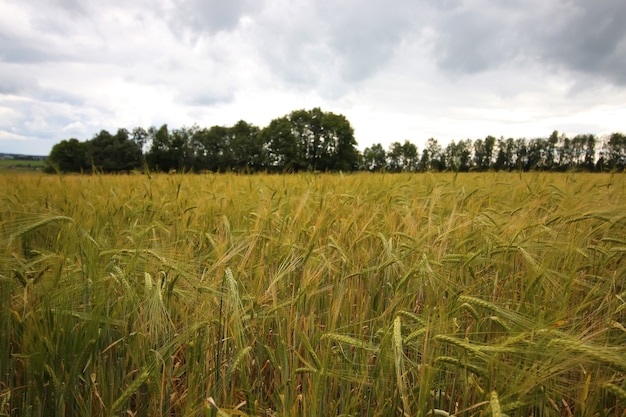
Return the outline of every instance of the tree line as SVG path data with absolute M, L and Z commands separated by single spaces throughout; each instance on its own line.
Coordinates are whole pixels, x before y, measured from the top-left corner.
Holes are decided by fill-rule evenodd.
M 525 139 L 501 138 L 497 139 L 493 136 L 488 136 L 484 139 L 452 141 L 444 147 L 435 139 L 428 139 L 425 147 L 420 154 L 417 147 L 409 141 L 402 143 L 394 142 L 386 152 L 380 143 L 365 149 L 362 155 L 363 168 L 372 171 L 384 170 L 393 172 L 410 171 L 453 171 L 457 172 L 480 171 L 568 171 L 573 170 L 594 172 L 599 171 L 623 171 L 626 167 L 626 136 L 621 133 L 614 133 L 601 141 L 594 134 L 577 135 L 572 138 L 554 131 L 548 138 Z
M 152 171 L 217 172 L 251 172 L 350 171 L 424 172 L 429 171 L 488 171 L 538 170 L 555 171 L 579 170 L 592 171 L 624 170 L 626 166 L 626 136 L 616 132 L 603 141 L 592 135 L 580 135 L 570 138 L 555 131 L 547 138 L 521 139 L 488 137 L 484 139 L 452 141 L 444 147 L 434 138 L 429 139 L 421 153 L 416 145 L 409 141 L 392 143 L 388 149 L 377 143 L 359 152 L 353 129 L 345 116 L 315 108 L 310 110 L 297 110 L 271 121 L 268 126 L 261 128 L 242 120 L 231 126 L 214 126 L 206 129 L 197 126 L 169 129 L 167 125 L 145 129 L 139 126 L 129 131 L 121 127 L 114 135 L 103 129 L 91 139 L 83 141 L 73 138 L 62 141 L 54 145 L 47 159 L 47 172 L 125 172 L 147 168 Z

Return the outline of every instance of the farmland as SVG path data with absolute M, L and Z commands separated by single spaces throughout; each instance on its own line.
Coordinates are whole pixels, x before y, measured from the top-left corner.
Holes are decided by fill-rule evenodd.
M 0 159 L 0 172 L 9 170 L 28 171 L 32 171 L 43 170 L 45 167 L 45 161 L 37 159 L 38 160 L 30 159 Z
M 220 175 L 43 176 L 0 174 L 0 297 L 0 416 L 78 415 L 157 416 L 402 416 L 451 415 L 474 416 L 625 416 L 626 404 L 626 176 L 619 174 L 551 174 L 541 173 Z

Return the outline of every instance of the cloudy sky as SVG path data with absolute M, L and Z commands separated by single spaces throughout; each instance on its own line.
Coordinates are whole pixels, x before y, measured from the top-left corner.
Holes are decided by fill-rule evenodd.
M 293 110 L 316 107 L 344 115 L 352 122 L 360 149 L 378 142 L 386 145 L 407 139 L 421 147 L 430 136 L 441 141 L 483 138 L 488 135 L 511 137 L 547 137 L 554 129 L 572 136 L 579 133 L 603 134 L 626 130 L 626 9 L 625 0 L 97 0 L 0 0 L 0 152 L 47 154 L 55 143 L 68 138 L 89 139 L 100 130 L 167 124 L 171 127 L 230 125 L 241 119 L 261 127 Z

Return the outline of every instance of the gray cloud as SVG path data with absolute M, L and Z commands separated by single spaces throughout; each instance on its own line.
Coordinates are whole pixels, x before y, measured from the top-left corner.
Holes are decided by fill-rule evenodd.
M 205 34 L 211 35 L 223 31 L 231 30 L 237 27 L 242 17 L 255 11 L 262 3 L 261 1 L 247 0 L 174 0 L 175 7 L 168 19 L 170 25 L 174 33 L 181 35 L 190 34 L 195 37 Z
M 58 61 L 62 61 L 68 57 L 61 51 L 51 49 L 46 47 L 45 43 L 35 44 L 31 41 L 19 38 L 6 34 L 0 33 L 0 62 L 17 63 L 40 63 Z
M 563 1 L 545 2 L 509 0 L 495 4 L 491 2 L 473 7 L 456 7 L 447 11 L 440 7 L 436 27 L 438 38 L 434 47 L 434 54 L 440 68 L 453 73 L 468 74 L 490 70 L 508 63 L 514 59 L 519 58 L 517 65 L 532 62 L 603 78 L 620 85 L 626 84 L 626 27 L 620 17 L 626 16 L 626 3 L 620 0 L 586 1 Z
M 199 91 L 193 92 L 180 95 L 178 99 L 181 103 L 186 104 L 192 106 L 198 106 L 202 107 L 206 106 L 210 106 L 232 102 L 234 99 L 234 92 L 225 92 L 221 94 L 208 91 L 201 90 Z
M 399 44 L 406 38 L 414 35 L 417 21 L 422 20 L 421 11 L 425 8 L 411 1 L 397 1 L 390 7 L 388 2 L 381 0 L 364 2 L 352 0 L 338 2 L 326 0 L 282 4 L 280 8 L 273 8 L 269 4 L 262 12 L 253 17 L 254 24 L 252 29 L 255 35 L 251 40 L 256 46 L 258 53 L 272 73 L 289 86 L 301 90 L 314 90 L 326 97 L 337 98 L 355 89 L 358 85 L 381 71 L 393 57 Z
M 30 94 L 35 86 L 37 88 L 37 82 L 33 79 L 20 74 L 5 70 L 0 67 L 0 94 L 11 95 L 26 94 Z
M 317 2 L 320 22 L 328 22 L 327 33 L 329 46 L 335 54 L 339 56 L 341 61 L 340 76 L 345 81 L 359 81 L 367 78 L 383 67 L 392 56 L 397 45 L 410 30 L 414 22 L 419 16 L 419 9 L 410 6 L 410 2 L 395 2 L 391 8 L 388 1 L 376 0 L 365 2 L 353 0 L 339 3 L 331 2 Z
M 538 45 L 544 58 L 570 69 L 584 73 L 603 77 L 618 85 L 626 85 L 626 26 L 623 21 L 626 16 L 626 2 L 619 0 L 604 0 L 600 1 L 584 1 L 572 2 L 567 19 L 546 34 L 545 38 Z
M 333 104 L 337 111 L 368 108 L 357 120 L 370 127 L 372 120 L 412 120 L 397 140 L 408 139 L 414 126 L 441 125 L 430 136 L 452 129 L 477 129 L 500 117 L 508 127 L 511 114 L 522 120 L 559 120 L 595 107 L 594 120 L 579 122 L 594 127 L 611 120 L 602 113 L 607 106 L 621 111 L 626 83 L 626 27 L 621 20 L 626 13 L 624 0 L 407 0 L 219 0 L 112 0 L 105 2 L 70 0 L 0 0 L 0 46 L 0 137 L 28 137 L 51 141 L 73 136 L 85 139 L 101 128 L 114 129 L 125 123 L 205 123 L 230 123 L 215 118 L 256 118 L 258 124 L 276 108 L 275 117 L 295 106 Z M 367 135 L 373 128 L 356 126 L 358 133 Z M 377 130 L 387 136 L 389 125 Z M 480 131 L 477 137 L 498 133 Z
M 21 74 L 15 71 L 11 71 L 4 68 L 0 67 L 0 95 L 8 95 L 19 96 L 25 99 L 41 102 L 63 104 L 78 106 L 84 104 L 84 99 L 76 93 L 54 88 L 42 87 L 36 78 L 25 74 Z
M 503 16 L 493 13 L 487 13 L 481 10 L 461 10 L 450 11 L 442 16 L 441 23 L 437 28 L 439 35 L 434 52 L 438 63 L 442 68 L 453 72 L 466 73 L 481 72 L 499 65 L 516 54 L 518 47 L 516 41 L 518 28 L 513 25 L 507 23 Z

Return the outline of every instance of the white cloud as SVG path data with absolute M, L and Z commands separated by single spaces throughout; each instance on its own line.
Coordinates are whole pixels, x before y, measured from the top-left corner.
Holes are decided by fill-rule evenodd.
M 294 109 L 317 107 L 346 115 L 353 125 L 360 147 L 409 139 L 420 146 L 431 136 L 446 141 L 490 135 L 520 137 L 546 136 L 554 129 L 572 134 L 623 131 L 626 109 L 626 28 L 619 19 L 626 13 L 626 4 L 619 0 L 592 2 L 556 0 L 509 0 L 497 3 L 484 0 L 452 0 L 344 1 L 322 0 L 209 1 L 187 0 L 84 2 L 72 0 L 0 1 L 0 153 L 26 149 L 46 155 L 54 143 L 71 136 L 86 140 L 102 129 L 167 124 L 171 126 L 232 124 L 241 119 L 262 126 Z

